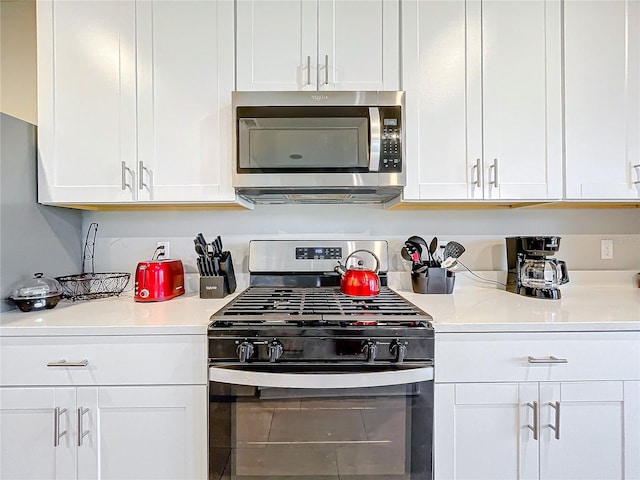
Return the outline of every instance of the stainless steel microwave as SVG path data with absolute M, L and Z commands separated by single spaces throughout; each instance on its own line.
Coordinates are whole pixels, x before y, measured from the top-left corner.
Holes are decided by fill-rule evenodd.
M 406 183 L 404 159 L 404 91 L 369 91 L 363 92 L 331 91 L 301 92 L 233 92 L 232 99 L 235 153 L 235 167 L 233 183 L 238 195 L 254 203 L 365 203 L 386 202 L 400 195 Z

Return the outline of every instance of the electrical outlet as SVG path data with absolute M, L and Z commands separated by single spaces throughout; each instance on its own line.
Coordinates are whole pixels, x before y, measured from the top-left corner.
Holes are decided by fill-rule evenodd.
M 609 239 L 602 239 L 601 242 L 601 259 L 605 260 L 614 259 L 613 254 L 614 256 L 613 249 L 613 240 Z
M 156 244 L 156 248 L 161 249 L 163 249 L 163 252 L 158 252 L 158 255 L 157 255 L 159 259 L 166 259 L 170 258 L 170 242 L 168 241 L 158 241 Z

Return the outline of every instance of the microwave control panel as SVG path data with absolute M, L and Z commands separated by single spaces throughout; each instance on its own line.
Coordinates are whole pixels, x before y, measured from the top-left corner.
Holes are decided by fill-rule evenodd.
M 401 108 L 397 106 L 394 107 L 380 107 L 381 123 L 381 146 L 379 172 L 402 172 L 401 117 Z

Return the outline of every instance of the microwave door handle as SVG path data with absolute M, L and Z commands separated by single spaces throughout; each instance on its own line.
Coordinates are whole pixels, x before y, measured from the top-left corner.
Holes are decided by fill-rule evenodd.
M 372 172 L 376 172 L 379 170 L 381 143 L 381 125 L 379 108 L 375 107 L 369 107 L 370 127 L 370 136 L 371 142 L 370 146 L 369 165 L 368 171 Z

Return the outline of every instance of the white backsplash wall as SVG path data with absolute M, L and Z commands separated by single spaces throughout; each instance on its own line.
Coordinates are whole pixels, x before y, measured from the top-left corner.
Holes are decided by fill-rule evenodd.
M 583 209 L 561 210 L 521 209 L 489 210 L 387 210 L 375 205 L 281 205 L 277 206 L 259 206 L 252 210 L 215 211 L 211 210 L 163 211 L 99 211 L 83 212 L 83 236 L 91 222 L 98 222 L 99 228 L 95 248 L 96 271 L 134 271 L 138 261 L 150 259 L 158 241 L 169 241 L 171 257 L 182 259 L 187 273 L 196 273 L 193 239 L 199 231 L 209 240 L 220 234 L 226 249 L 231 250 L 237 273 L 248 272 L 248 244 L 251 239 L 297 238 L 306 239 L 349 238 L 387 239 L 389 246 L 391 271 L 409 271 L 409 264 L 400 257 L 400 249 L 405 239 L 412 235 L 421 235 L 428 243 L 434 235 L 441 240 L 455 240 L 463 244 L 467 250 L 460 260 L 474 271 L 506 270 L 505 235 L 560 235 L 562 239 L 557 257 L 566 261 L 570 270 L 634 270 L 640 272 L 640 209 Z M 613 239 L 615 257 L 611 260 L 600 260 L 600 239 Z

